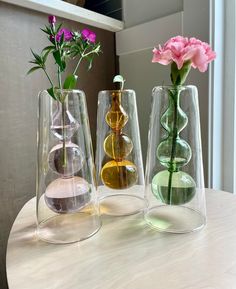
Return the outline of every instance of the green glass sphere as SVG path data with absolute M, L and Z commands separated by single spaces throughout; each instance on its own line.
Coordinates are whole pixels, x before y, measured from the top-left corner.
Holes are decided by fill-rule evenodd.
M 170 205 L 181 205 L 187 203 L 191 201 L 195 195 L 196 191 L 196 186 L 195 182 L 191 176 L 186 173 L 182 171 L 172 173 L 172 179 L 170 189 L 168 187 L 169 183 L 170 173 L 167 169 L 159 172 L 153 177 L 151 186 L 154 196 L 158 199 L 162 201 L 162 203 Z
M 185 140 L 181 139 L 180 138 L 175 141 L 175 154 L 174 158 L 171 163 L 171 156 L 173 139 L 174 138 L 170 137 L 169 138 L 165 140 L 160 143 L 157 149 L 157 157 L 162 165 L 167 168 L 172 170 L 173 171 L 178 171 L 179 169 L 187 164 L 191 158 L 192 154 L 191 149 L 189 145 Z

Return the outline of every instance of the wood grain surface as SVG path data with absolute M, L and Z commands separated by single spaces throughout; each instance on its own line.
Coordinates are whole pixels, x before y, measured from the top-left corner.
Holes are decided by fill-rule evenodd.
M 48 244 L 38 240 L 35 233 L 35 198 L 28 202 L 20 212 L 12 228 L 8 244 L 7 257 L 7 270 L 9 289 L 76 289 L 80 288 L 87 289 L 171 289 L 236 289 L 236 197 L 229 193 L 206 189 L 208 219 L 207 226 L 199 232 L 186 234 L 174 234 L 160 233 L 147 227 L 141 214 L 127 217 L 113 217 L 103 216 L 103 225 L 100 231 L 93 237 L 85 241 L 69 245 L 58 245 Z

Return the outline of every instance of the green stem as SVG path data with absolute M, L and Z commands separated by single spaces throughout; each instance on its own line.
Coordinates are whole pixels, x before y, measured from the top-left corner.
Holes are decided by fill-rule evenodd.
M 67 162 L 66 145 L 66 131 L 65 127 L 66 123 L 65 116 L 66 118 L 66 108 L 65 101 L 67 100 L 65 100 L 61 103 L 62 107 L 62 129 L 63 145 L 63 166 L 65 169 Z
M 59 88 L 60 90 L 60 100 L 62 107 L 62 133 L 63 151 L 63 167 L 65 168 L 67 164 L 66 144 L 66 128 L 65 130 L 66 120 L 65 121 L 66 114 L 65 99 L 62 92 L 61 93 L 62 88 L 62 84 L 61 73 L 60 67 L 58 66 L 57 72 Z M 56 49 L 58 49 L 61 54 L 60 48 L 60 46 L 59 48 L 56 42 Z
M 170 162 L 170 166 L 168 170 L 169 171 L 168 190 L 167 200 L 168 204 L 171 204 L 172 186 L 172 182 L 173 172 L 175 171 L 174 162 L 176 151 L 176 143 L 178 135 L 177 122 L 177 118 L 178 112 L 177 114 L 178 106 L 178 102 L 179 92 L 178 87 L 175 87 L 174 90 L 175 91 L 174 96 L 171 91 L 170 93 L 173 103 L 174 107 L 173 126 L 172 144 L 171 151 Z
M 61 76 L 60 68 L 58 66 L 57 77 L 58 75 L 58 80 L 59 88 L 62 89 L 62 85 Z
M 82 60 L 84 56 L 87 56 L 83 54 L 85 53 L 84 52 L 85 52 L 87 48 L 85 48 L 78 62 L 73 73 L 73 75 L 75 75 Z
M 73 73 L 73 75 L 75 75 L 81 62 L 83 58 L 83 57 L 82 55 L 78 62 Z
M 66 118 L 66 112 L 65 101 L 66 101 L 64 97 L 62 97 L 62 91 L 61 93 L 62 87 L 62 83 L 60 67 L 58 65 L 57 71 L 57 75 L 59 88 L 60 90 L 60 98 L 58 99 L 60 102 L 62 106 L 62 133 L 63 151 L 63 167 L 65 168 L 67 163 L 66 146 L 66 131 L 65 127 L 66 123 L 65 116 Z M 52 29 L 55 41 L 55 46 L 57 51 L 58 50 L 61 56 L 61 52 L 60 47 L 57 42 L 56 39 L 55 26 L 56 25 L 52 24 Z M 52 82 L 51 80 L 45 69 L 45 72 L 52 86 L 53 87 L 54 87 Z
M 63 95 L 62 94 L 62 86 L 61 71 L 59 66 L 58 65 L 57 73 L 58 79 L 58 83 L 60 91 L 60 100 L 62 107 L 62 134 L 63 152 L 63 167 L 65 168 L 67 164 L 66 144 L 66 131 L 65 127 L 66 123 L 65 116 L 66 118 L 66 112 L 65 101 L 66 101 Z M 56 48 L 61 54 L 60 48 L 56 41 Z
M 62 133 L 63 151 L 63 167 L 65 168 L 67 164 L 66 144 L 66 128 L 65 130 L 66 120 L 65 121 L 66 112 L 65 101 L 66 101 L 63 95 L 62 89 L 61 72 L 59 66 L 58 69 L 58 73 L 57 71 L 58 76 L 58 80 L 60 91 L 60 100 L 62 107 Z
M 60 89 L 62 88 L 61 73 L 59 65 L 56 66 L 58 66 L 57 69 L 58 84 Z M 61 59 L 61 53 L 60 44 L 59 46 L 56 40 L 55 27 L 54 28 L 53 33 L 54 31 L 55 46 L 57 51 L 59 51 L 60 57 Z
M 89 52 L 85 54 L 84 52 L 87 50 L 85 49 L 78 62 L 74 70 L 73 74 L 75 75 L 82 60 L 84 58 L 88 56 L 93 53 L 94 53 L 94 50 L 90 51 Z
M 85 57 L 95 52 L 93 51 L 95 50 L 93 50 L 89 51 L 89 52 L 85 54 L 83 52 L 83 57 Z

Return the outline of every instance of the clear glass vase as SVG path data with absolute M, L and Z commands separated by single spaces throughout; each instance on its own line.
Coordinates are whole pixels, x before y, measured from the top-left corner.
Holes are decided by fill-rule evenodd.
M 160 86 L 153 89 L 152 110 L 150 118 L 148 146 L 145 182 L 145 197 L 148 205 L 143 214 L 148 225 L 161 231 L 177 233 L 184 233 L 193 231 L 202 228 L 206 223 L 205 195 L 202 156 L 199 113 L 198 96 L 197 88 L 194 86 Z
M 99 92 L 98 101 L 97 128 L 96 171 L 97 169 L 98 190 L 101 213 L 116 216 L 122 216 L 134 214 L 140 212 L 144 207 L 144 177 L 142 157 L 139 129 L 135 92 L 132 90 L 112 90 L 110 91 L 103 91 Z
M 61 101 L 56 101 L 45 91 L 40 92 L 39 97 L 38 124 L 38 162 L 36 194 L 37 202 L 37 232 L 40 239 L 53 243 L 70 243 L 82 240 L 91 236 L 97 232 L 101 226 L 95 181 L 93 156 L 89 124 L 85 96 L 83 92 L 78 90 L 57 90 L 56 94 Z

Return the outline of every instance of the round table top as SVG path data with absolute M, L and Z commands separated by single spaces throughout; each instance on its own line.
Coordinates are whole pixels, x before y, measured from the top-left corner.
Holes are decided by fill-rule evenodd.
M 30 200 L 23 208 L 17 217 L 11 231 L 8 243 L 7 256 L 7 273 L 9 289 L 127 289 L 236 289 L 236 198 L 231 193 L 206 189 L 206 193 L 208 218 L 206 227 L 202 230 L 194 233 L 182 234 L 176 234 L 160 233 L 151 229 L 145 225 L 141 214 L 127 217 L 113 217 L 103 216 L 103 225 L 101 229 L 96 235 L 85 241 L 67 245 L 54 245 L 38 240 L 35 234 L 35 199 Z

